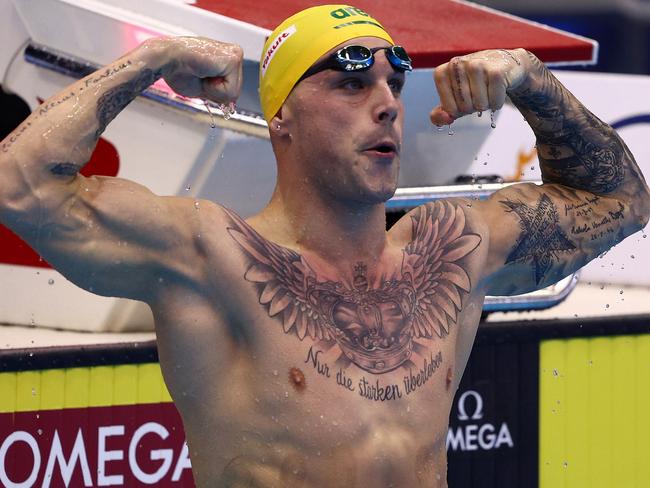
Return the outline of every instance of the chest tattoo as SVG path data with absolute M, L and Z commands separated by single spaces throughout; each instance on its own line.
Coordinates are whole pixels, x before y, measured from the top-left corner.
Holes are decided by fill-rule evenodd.
M 456 323 L 466 295 L 471 289 L 471 282 L 462 260 L 478 247 L 481 240 L 480 235 L 465 231 L 465 216 L 461 208 L 445 202 L 433 202 L 419 208 L 412 217 L 412 241 L 403 249 L 401 267 L 370 280 L 365 263 L 360 262 L 353 266 L 352 278 L 326 279 L 299 253 L 266 240 L 234 213 L 228 212 L 231 222 L 228 231 L 250 260 L 244 279 L 258 285 L 260 303 L 266 307 L 270 316 L 278 318 L 285 333 L 295 335 L 301 340 L 307 337 L 322 343 L 324 351 L 338 346 L 341 355 L 335 364 L 344 368 L 352 364 L 369 373 L 380 374 L 402 367 L 408 370 L 416 368 L 414 354 L 421 352 L 426 364 L 429 359 L 417 339 L 443 338 Z

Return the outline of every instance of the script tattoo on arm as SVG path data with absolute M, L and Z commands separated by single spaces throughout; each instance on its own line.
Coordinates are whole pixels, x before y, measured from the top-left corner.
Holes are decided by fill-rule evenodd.
M 631 153 L 614 129 L 601 121 L 584 107 L 569 91 L 564 88 L 544 65 L 534 56 L 529 54 L 535 72 L 539 74 L 541 81 L 536 89 L 528 88 L 509 95 L 513 102 L 526 118 L 537 138 L 537 145 L 543 178 L 545 182 L 562 184 L 600 194 L 608 194 L 618 191 L 622 184 L 631 177 L 642 180 L 638 167 Z
M 158 79 L 162 74 L 162 70 L 153 70 L 146 68 L 139 72 L 136 77 L 128 81 L 106 91 L 99 99 L 97 103 L 97 118 L 99 125 L 95 133 L 97 139 L 104 131 L 109 123 L 138 95 Z
M 548 184 L 541 187 L 530 184 L 514 186 L 500 195 L 499 203 L 506 212 L 515 216 L 520 227 L 513 247 L 509 243 L 504 265 L 517 264 L 530 268 L 530 274 L 527 278 L 525 268 L 512 267 L 511 283 L 518 283 L 513 289 L 502 293 L 522 293 L 554 283 L 578 269 L 625 238 L 629 231 L 631 213 L 626 202 L 561 185 Z
M 482 242 L 480 236 L 467 230 L 463 208 L 448 203 L 436 202 L 421 207 L 412 214 L 413 240 L 404 248 L 401 266 L 372 275 L 366 263 L 358 262 L 350 272 L 329 280 L 302 255 L 264 239 L 234 213 L 227 211 L 231 224 L 227 230 L 244 252 L 249 262 L 244 278 L 258 287 L 259 303 L 267 308 L 269 316 L 278 318 L 285 334 L 296 335 L 301 341 L 309 337 L 313 342 L 305 359 L 321 376 L 334 377 L 335 367 L 337 384 L 368 399 L 382 401 L 400 398 L 421 388 L 442 363 L 442 353 L 433 354 L 431 340 L 445 338 L 456 323 L 466 295 L 472 290 L 472 284 L 463 260 Z M 400 369 L 405 373 L 403 384 L 380 385 L 379 379 L 369 378 L 365 374 L 379 375 Z M 354 365 L 365 373 L 356 384 L 351 382 L 345 370 Z M 323 359 L 323 350 L 336 355 L 332 363 Z

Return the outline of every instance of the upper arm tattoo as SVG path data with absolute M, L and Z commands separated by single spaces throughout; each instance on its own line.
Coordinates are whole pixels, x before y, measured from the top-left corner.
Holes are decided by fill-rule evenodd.
M 53 175 L 62 176 L 75 176 L 80 169 L 80 166 L 71 162 L 59 162 L 57 163 L 52 163 L 50 167 L 50 171 Z
M 340 353 L 336 365 L 344 369 L 353 364 L 369 373 L 380 374 L 400 368 L 415 369 L 417 354 L 427 354 L 428 349 L 419 344 L 417 340 L 447 337 L 451 326 L 456 323 L 465 298 L 473 286 L 464 260 L 481 242 L 480 236 L 467 230 L 463 208 L 448 203 L 436 202 L 419 208 L 412 216 L 413 239 L 403 250 L 401 266 L 377 276 L 369 275 L 366 263 L 358 262 L 347 276 L 328 279 L 302 255 L 264 239 L 234 213 L 228 211 L 231 223 L 227 231 L 246 254 L 249 263 L 244 278 L 257 285 L 260 303 L 266 307 L 269 315 L 279 319 L 286 334 L 296 335 L 302 341 L 306 336 L 320 343 L 326 351 L 336 346 Z M 423 359 L 430 364 L 433 359 L 427 356 Z
M 544 194 L 540 198 L 534 207 L 520 201 L 506 200 L 500 202 L 511 212 L 515 213 L 519 219 L 519 223 L 521 230 L 520 236 L 506 260 L 506 264 L 513 263 L 532 263 L 535 284 L 539 285 L 554 264 L 560 261 L 560 254 L 576 250 L 576 244 L 569 239 L 560 226 L 558 211 L 550 198 Z

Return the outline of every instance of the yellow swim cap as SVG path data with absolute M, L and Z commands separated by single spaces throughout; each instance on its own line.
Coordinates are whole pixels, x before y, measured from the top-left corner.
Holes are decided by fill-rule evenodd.
M 346 5 L 322 5 L 303 10 L 288 18 L 277 27 L 266 41 L 260 62 L 260 95 L 262 111 L 267 122 L 274 117 L 299 79 L 315 61 L 332 48 L 350 39 L 360 37 L 375 37 L 383 39 L 393 44 L 393 40 L 379 22 L 360 9 Z

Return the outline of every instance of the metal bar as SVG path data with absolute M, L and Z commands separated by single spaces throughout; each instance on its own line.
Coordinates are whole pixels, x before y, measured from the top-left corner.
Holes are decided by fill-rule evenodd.
M 142 97 L 177 109 L 186 111 L 192 114 L 202 114 L 210 118 L 211 122 L 218 127 L 262 138 L 269 139 L 268 125 L 261 114 L 239 110 L 228 118 L 222 116 L 212 117 L 211 112 L 217 115 L 223 115 L 223 111 L 215 104 L 211 102 L 207 102 L 210 108 L 206 107 L 205 102 L 187 98 L 150 87 L 141 93 Z M 24 56 L 26 61 L 37 66 L 68 76 L 75 79 L 80 79 L 96 71 L 101 66 L 53 50 L 47 47 L 31 43 L 25 49 Z

